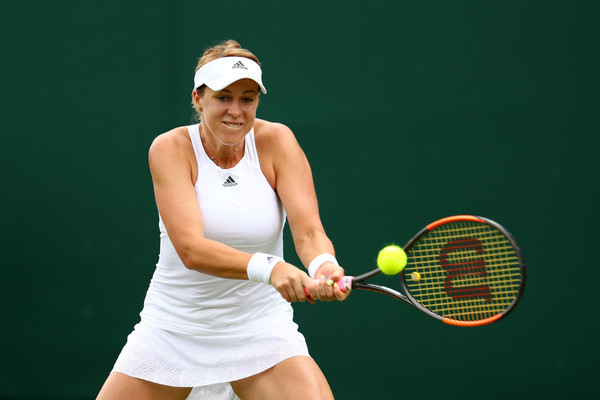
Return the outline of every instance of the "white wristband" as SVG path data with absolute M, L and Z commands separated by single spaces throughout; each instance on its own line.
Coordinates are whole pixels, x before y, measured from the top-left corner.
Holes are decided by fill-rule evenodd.
M 283 260 L 282 258 L 273 255 L 262 253 L 255 253 L 250 260 L 247 267 L 247 274 L 250 281 L 266 283 L 269 284 L 272 271 L 276 264 Z
M 331 254 L 327 253 L 323 253 L 314 258 L 310 263 L 308 268 L 309 276 L 315 280 L 315 275 L 317 270 L 326 262 L 331 262 L 336 265 L 339 265 L 335 257 Z

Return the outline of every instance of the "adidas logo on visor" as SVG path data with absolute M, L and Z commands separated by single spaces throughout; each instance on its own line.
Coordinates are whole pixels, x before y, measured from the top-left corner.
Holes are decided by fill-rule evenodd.
M 232 69 L 243 69 L 247 70 L 248 69 L 241 61 L 237 61 L 232 67 Z
M 221 185 L 224 187 L 230 187 L 238 185 L 238 183 L 230 176 L 229 176 L 226 181 Z

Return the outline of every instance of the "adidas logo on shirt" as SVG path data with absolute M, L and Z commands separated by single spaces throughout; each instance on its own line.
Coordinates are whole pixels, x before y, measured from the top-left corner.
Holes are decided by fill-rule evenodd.
M 232 67 L 232 69 L 243 69 L 247 70 L 248 69 L 241 61 L 237 61 Z
M 230 187 L 238 185 L 238 183 L 230 176 L 229 176 L 226 181 L 221 185 L 224 187 Z

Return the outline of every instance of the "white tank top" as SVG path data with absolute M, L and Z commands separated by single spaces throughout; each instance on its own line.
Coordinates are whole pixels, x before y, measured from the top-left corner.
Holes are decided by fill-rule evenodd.
M 178 257 L 159 214 L 159 224 L 161 241 L 159 260 L 148 290 L 141 315 L 143 321 L 161 328 L 185 334 L 199 335 L 211 335 L 252 330 L 269 331 L 270 321 L 282 321 L 280 317 L 291 320 L 292 308 L 271 285 L 243 280 L 224 279 L 187 269 Z M 198 177 L 194 187 L 203 216 L 205 236 L 248 253 L 263 252 L 283 257 L 283 229 L 285 222 L 285 212 L 280 200 L 262 173 L 258 159 L 253 129 L 246 135 L 244 156 L 237 165 L 229 169 L 221 169 L 209 159 L 201 142 L 198 125 L 187 126 L 191 138 L 198 166 Z

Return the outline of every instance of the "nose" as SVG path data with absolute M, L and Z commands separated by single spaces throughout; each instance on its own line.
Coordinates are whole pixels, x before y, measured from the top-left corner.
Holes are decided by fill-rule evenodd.
M 233 100 L 228 110 L 228 112 L 230 115 L 235 117 L 240 115 L 241 113 L 241 105 L 239 100 Z

